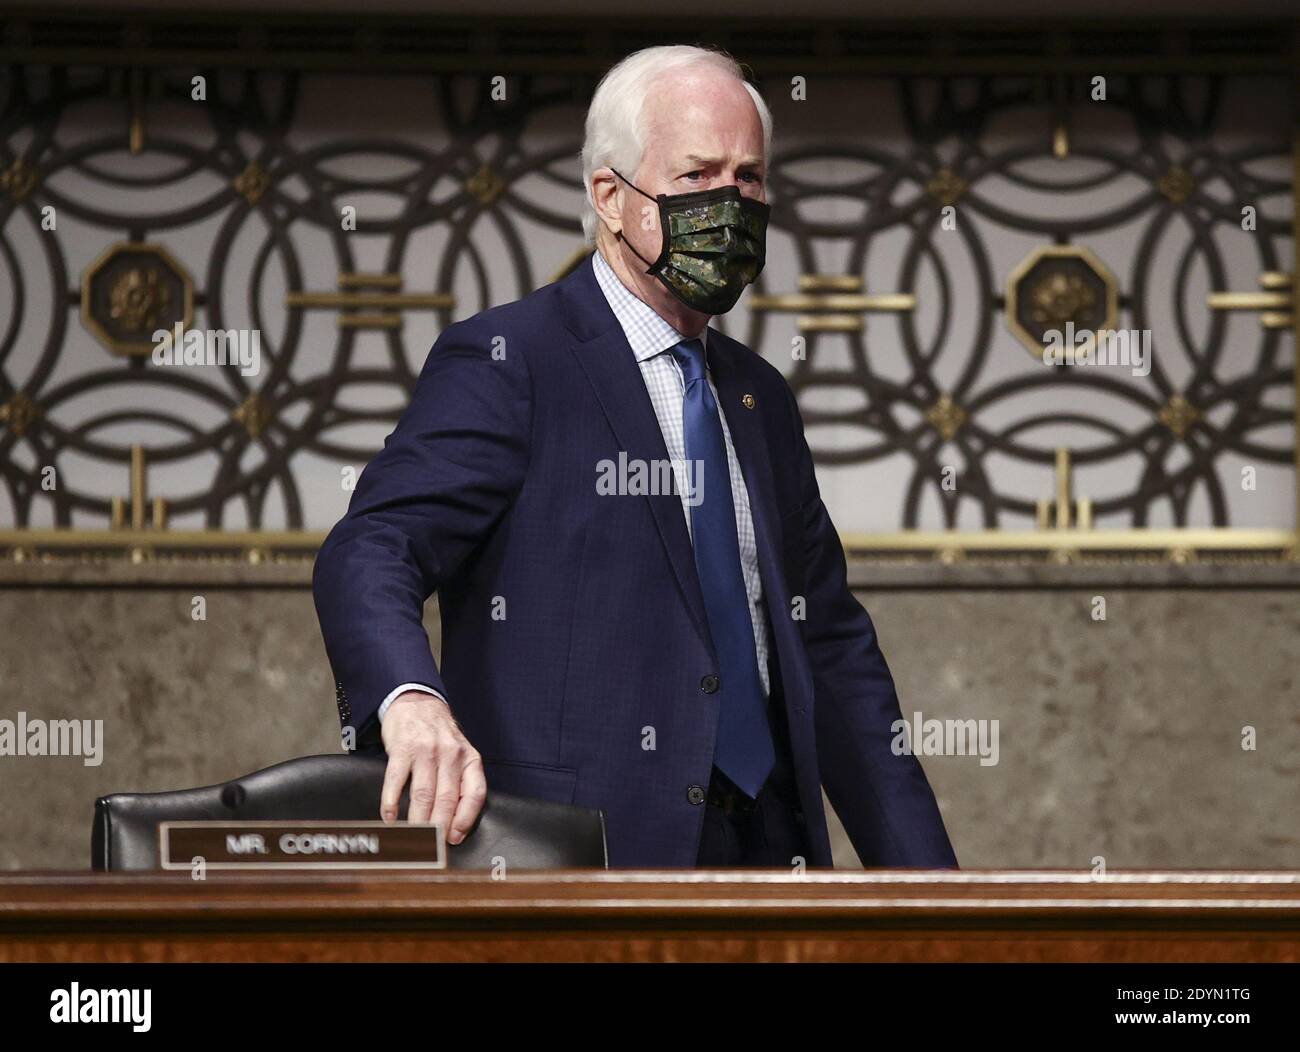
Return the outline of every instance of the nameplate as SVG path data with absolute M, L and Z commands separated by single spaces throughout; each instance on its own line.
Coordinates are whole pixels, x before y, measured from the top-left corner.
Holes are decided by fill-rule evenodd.
M 209 870 L 290 869 L 368 869 L 381 870 L 446 869 L 445 833 L 438 824 L 372 821 L 204 821 L 164 822 L 159 824 L 161 867 L 165 870 L 192 870 L 200 863 Z

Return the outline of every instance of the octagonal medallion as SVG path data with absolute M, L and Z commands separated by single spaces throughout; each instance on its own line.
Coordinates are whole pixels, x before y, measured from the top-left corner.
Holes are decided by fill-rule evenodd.
M 1113 274 L 1095 254 L 1082 246 L 1050 246 L 1036 249 L 1013 269 L 1008 279 L 1006 294 L 1006 319 L 1011 332 L 1041 361 L 1046 351 L 1048 331 L 1065 333 L 1067 324 L 1072 324 L 1075 333 L 1085 330 L 1097 331 L 1114 329 L 1118 316 L 1118 284 Z
M 185 268 L 161 246 L 147 243 L 120 242 L 111 246 L 92 263 L 83 274 L 81 285 L 81 315 L 84 326 L 106 347 L 115 354 L 126 356 L 150 355 L 154 347 L 153 333 L 160 329 L 170 330 L 178 322 L 188 329 L 193 319 L 193 282 Z

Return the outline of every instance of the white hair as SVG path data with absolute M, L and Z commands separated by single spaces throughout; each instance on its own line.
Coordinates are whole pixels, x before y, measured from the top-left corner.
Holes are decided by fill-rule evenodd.
M 640 165 L 645 149 L 644 106 L 652 83 L 661 75 L 691 67 L 710 66 L 730 74 L 743 84 L 753 100 L 762 125 L 765 157 L 769 154 L 772 134 L 772 115 L 758 91 L 746 80 L 739 64 L 724 52 L 688 45 L 669 45 L 642 49 L 624 58 L 607 72 L 596 89 L 587 114 L 582 159 L 582 173 L 585 191 L 582 219 L 584 234 L 588 242 L 594 242 L 598 223 L 592 195 L 591 179 L 595 169 L 609 166 L 631 178 Z

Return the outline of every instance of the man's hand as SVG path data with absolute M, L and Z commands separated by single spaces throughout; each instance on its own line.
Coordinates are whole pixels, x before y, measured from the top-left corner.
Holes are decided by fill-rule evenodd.
M 448 706 L 438 698 L 424 692 L 408 691 L 395 698 L 384 715 L 381 727 L 382 738 L 388 757 L 380 808 L 381 818 L 388 823 L 397 820 L 400 796 L 409 777 L 411 783 L 408 821 L 440 823 L 447 832 L 448 844 L 459 844 L 473 826 L 486 799 L 486 781 L 480 756 L 463 735 Z

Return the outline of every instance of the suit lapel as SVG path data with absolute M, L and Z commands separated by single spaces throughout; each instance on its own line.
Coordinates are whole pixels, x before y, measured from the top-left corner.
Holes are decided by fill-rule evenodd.
M 575 336 L 574 353 L 588 378 L 610 426 L 629 460 L 640 460 L 648 464 L 669 462 L 669 456 L 645 382 L 628 341 L 595 281 L 589 260 L 565 283 L 571 290 L 577 284 L 572 300 L 598 298 L 609 324 L 591 311 L 589 301 L 581 312 L 571 309 L 571 330 Z M 675 493 L 646 495 L 659 534 L 681 593 L 697 630 L 706 643 L 710 640 L 705 609 L 680 496 Z

